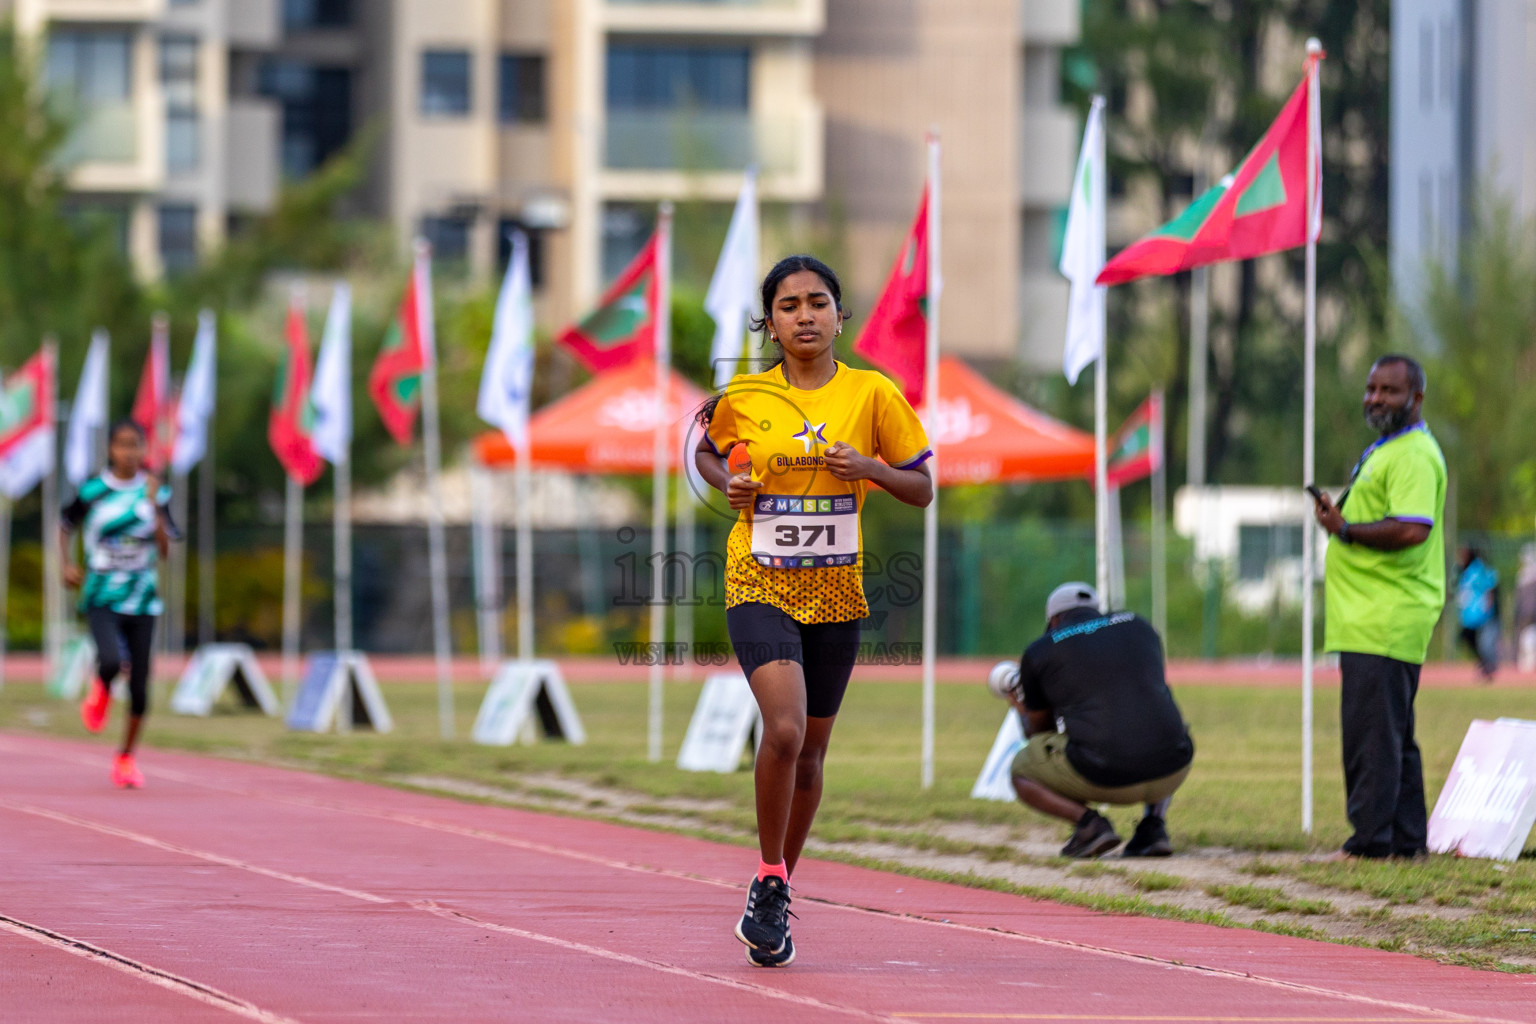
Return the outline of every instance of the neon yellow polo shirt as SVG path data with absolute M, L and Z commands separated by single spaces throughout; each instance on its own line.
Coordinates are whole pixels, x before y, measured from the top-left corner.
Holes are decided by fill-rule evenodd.
M 1340 512 L 1349 523 L 1367 523 L 1389 518 L 1429 524 L 1432 528 L 1426 541 L 1403 550 L 1384 552 L 1330 538 L 1327 544 L 1325 566 L 1325 650 L 1372 654 L 1421 665 L 1445 600 L 1445 562 L 1442 524 L 1447 476 L 1443 453 L 1423 422 L 1374 444 L 1366 453 Z
M 738 375 L 727 384 L 705 435 L 717 454 L 726 453 L 737 441 L 746 443 L 755 476 L 764 484 L 751 509 L 742 512 L 727 541 L 725 580 L 727 608 L 756 601 L 777 607 L 801 623 L 844 622 L 869 615 L 862 583 L 863 557 L 859 518 L 870 483 L 838 480 L 824 465 L 825 448 L 839 441 L 899 469 L 916 468 L 932 455 L 922 423 L 896 386 L 879 372 L 855 369 L 837 361 L 833 377 L 819 389 L 803 390 L 789 385 L 781 364 L 760 374 Z

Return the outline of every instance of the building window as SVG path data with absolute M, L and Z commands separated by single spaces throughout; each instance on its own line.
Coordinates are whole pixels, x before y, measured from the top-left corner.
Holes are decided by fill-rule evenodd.
M 198 60 L 198 41 L 194 36 L 163 36 L 160 45 L 160 77 L 166 104 L 166 167 L 170 173 L 196 171 L 200 161 L 199 121 L 197 100 Z
M 504 275 L 511 258 L 511 232 L 515 229 L 522 230 L 528 239 L 529 272 L 531 284 L 534 289 L 542 288 L 545 278 L 544 231 L 529 228 L 514 218 L 501 217 L 497 224 L 497 256 L 498 276 Z
M 302 178 L 349 142 L 352 128 L 352 73 L 349 68 L 314 66 L 291 60 L 269 60 L 262 65 L 259 75 L 259 92 L 280 101 L 283 109 L 281 154 L 284 173 L 290 179 Z
M 502 54 L 499 59 L 498 92 L 498 116 L 502 123 L 543 123 L 546 117 L 545 76 L 545 58 L 541 55 L 517 54 Z
M 467 51 L 429 51 L 422 54 L 421 114 L 429 116 L 460 116 L 468 114 L 471 108 L 470 97 L 471 57 Z
M 168 274 L 183 272 L 195 266 L 197 259 L 197 211 L 195 205 L 167 204 L 158 209 L 158 249 L 163 270 Z
M 601 223 L 601 272 L 604 282 L 614 279 L 637 256 L 649 238 L 654 227 L 655 208 L 626 203 L 611 203 L 604 206 Z
M 745 111 L 749 104 L 749 49 L 740 47 L 616 43 L 609 46 L 607 56 L 607 104 L 613 110 L 646 110 L 692 108 Z
M 66 165 L 89 160 L 128 162 L 137 157 L 137 130 L 131 96 L 132 47 L 130 33 L 119 30 L 90 30 L 53 29 L 47 42 L 46 75 L 50 96 L 74 127 L 58 158 Z
M 434 265 L 465 264 L 469 255 L 469 240 L 471 224 L 469 218 L 453 216 L 428 216 L 421 219 L 421 234 L 431 244 Z
M 122 202 L 108 200 L 88 199 L 75 196 L 65 200 L 62 211 L 67 221 L 83 234 L 89 236 L 99 232 L 107 238 L 119 255 L 126 257 L 129 251 L 129 227 L 131 216 L 130 208 Z
M 352 5 L 350 0 L 283 0 L 283 28 L 290 30 L 303 30 L 317 28 L 331 28 L 346 27 L 352 24 Z

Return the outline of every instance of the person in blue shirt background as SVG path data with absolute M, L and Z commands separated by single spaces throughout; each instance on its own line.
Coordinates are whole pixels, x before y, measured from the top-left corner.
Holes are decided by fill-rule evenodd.
M 1457 582 L 1457 599 L 1462 638 L 1471 650 L 1478 662 L 1480 675 L 1485 682 L 1491 682 L 1498 665 L 1499 628 L 1498 575 L 1483 559 L 1478 548 L 1467 546 L 1460 551 L 1460 571 Z

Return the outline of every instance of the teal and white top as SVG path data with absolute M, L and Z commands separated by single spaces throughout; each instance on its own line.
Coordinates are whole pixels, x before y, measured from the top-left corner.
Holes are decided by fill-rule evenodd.
M 171 489 L 161 484 L 152 502 L 147 491 L 147 478 L 142 472 L 129 480 L 118 479 L 108 470 L 84 482 L 74 500 L 63 511 L 63 522 L 67 530 L 83 529 L 86 575 L 80 598 L 80 609 L 105 608 L 126 615 L 158 615 L 164 610 L 157 589 L 158 552 L 155 540 L 157 517 L 166 516 L 168 530 L 174 531 L 167 508 Z

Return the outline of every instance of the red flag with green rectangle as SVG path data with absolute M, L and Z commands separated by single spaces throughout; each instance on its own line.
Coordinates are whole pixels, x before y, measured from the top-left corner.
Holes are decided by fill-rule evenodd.
M 1114 285 L 1150 275 L 1169 275 L 1216 262 L 1246 259 L 1307 244 L 1306 184 L 1309 122 L 1309 83 L 1316 58 L 1309 58 L 1304 77 L 1264 136 L 1234 171 L 1195 200 L 1181 215 L 1120 252 L 1104 266 L 1097 278 L 1098 285 Z M 1313 208 L 1313 238 L 1319 232 L 1321 220 L 1321 141 L 1314 136 L 1312 142 L 1316 187 Z
M 368 391 L 388 432 L 401 446 L 412 443 L 415 419 L 421 403 L 421 386 L 426 354 L 422 336 L 417 272 L 413 269 L 407 288 L 402 298 L 395 321 L 391 326 L 369 375 Z
M 928 240 L 928 192 L 925 188 L 916 216 L 889 275 L 886 284 L 852 349 L 895 378 L 908 402 L 915 407 L 923 403 L 926 374 L 927 314 L 929 249 Z
M 284 360 L 278 372 L 268 426 L 269 443 L 286 473 L 293 479 L 306 486 L 320 475 L 324 463 L 312 445 L 313 412 L 309 397 L 312 369 L 306 330 L 302 310 L 294 303 L 288 312 Z
M 51 393 L 52 364 L 45 347 L 5 380 L 4 387 L 0 389 L 0 457 L 4 457 L 15 447 L 25 441 L 37 430 L 48 428 L 52 421 L 46 397 Z
M 571 351 L 591 372 L 598 373 L 619 368 L 641 359 L 652 359 L 656 353 L 655 337 L 658 318 L 658 274 L 659 236 L 657 232 L 648 242 L 603 295 L 597 307 L 578 323 L 568 327 L 557 337 L 557 341 Z
M 1107 485 L 1113 488 L 1147 477 L 1160 466 L 1163 458 L 1163 428 L 1161 395 L 1153 394 L 1146 399 L 1128 418 L 1110 441 L 1107 459 Z

